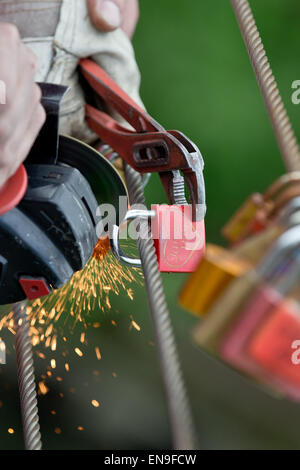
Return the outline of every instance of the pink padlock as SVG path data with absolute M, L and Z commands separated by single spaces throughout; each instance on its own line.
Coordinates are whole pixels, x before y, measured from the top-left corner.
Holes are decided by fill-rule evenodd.
M 165 272 L 190 273 L 195 271 L 205 252 L 205 225 L 204 220 L 192 221 L 192 209 L 190 205 L 152 205 L 151 209 L 155 212 L 155 216 L 150 223 L 160 271 Z
M 270 377 L 270 383 L 277 385 L 290 397 L 298 401 L 300 400 L 300 319 L 300 309 L 296 302 L 290 299 L 282 302 L 275 308 L 270 316 L 263 324 L 247 346 L 247 353 L 253 362 L 257 363 L 269 373 Z
M 257 376 L 259 370 L 256 364 L 247 356 L 246 347 L 247 343 L 255 331 L 259 326 L 268 316 L 273 310 L 283 299 L 279 292 L 267 285 L 262 285 L 256 291 L 241 314 L 233 325 L 228 334 L 226 335 L 220 348 L 220 355 L 227 361 L 235 367 Z

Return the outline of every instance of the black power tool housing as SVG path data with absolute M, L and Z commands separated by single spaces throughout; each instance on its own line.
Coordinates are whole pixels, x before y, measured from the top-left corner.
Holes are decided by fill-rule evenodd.
M 41 84 L 43 96 L 42 101 L 47 113 L 47 120 L 25 164 L 28 176 L 28 187 L 24 197 L 18 206 L 0 217 L 0 304 L 8 304 L 28 298 L 32 299 L 44 296 L 61 287 L 71 278 L 75 271 L 81 270 L 85 266 L 92 254 L 97 240 L 96 227 L 101 218 L 97 213 L 98 205 L 102 202 L 111 202 L 117 205 L 118 195 L 126 195 L 126 191 L 120 177 L 108 161 L 93 149 L 71 138 L 58 135 L 59 105 L 66 91 L 65 87 L 55 85 Z

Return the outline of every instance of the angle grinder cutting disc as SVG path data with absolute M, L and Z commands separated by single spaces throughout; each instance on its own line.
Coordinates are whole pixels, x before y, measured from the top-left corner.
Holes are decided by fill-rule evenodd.
M 116 210 L 117 220 L 121 220 L 125 214 L 119 214 L 119 197 L 123 196 L 127 198 L 127 190 L 121 177 L 113 165 L 100 153 L 88 145 L 76 139 L 66 136 L 60 136 L 59 141 L 58 162 L 68 165 L 79 170 L 82 175 L 86 178 L 90 185 L 98 204 L 112 204 Z

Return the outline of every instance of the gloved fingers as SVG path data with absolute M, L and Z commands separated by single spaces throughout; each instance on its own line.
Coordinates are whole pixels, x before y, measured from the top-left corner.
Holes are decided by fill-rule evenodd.
M 100 30 L 106 32 L 112 31 L 120 27 L 121 27 L 130 38 L 133 34 L 139 17 L 139 11 L 138 0 L 87 0 L 87 4 L 91 20 L 95 27 Z
M 121 26 L 122 20 L 122 14 L 119 5 L 115 1 L 109 0 L 87 0 L 88 8 L 91 20 L 95 27 L 100 30 L 106 32 L 112 31 L 116 29 Z

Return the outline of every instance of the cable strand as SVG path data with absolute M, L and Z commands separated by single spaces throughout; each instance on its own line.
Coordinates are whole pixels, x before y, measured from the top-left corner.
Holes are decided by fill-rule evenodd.
M 26 307 L 27 301 L 14 304 L 13 309 L 16 332 L 15 343 L 19 387 L 20 401 L 23 427 L 25 450 L 41 450 L 42 446 L 41 439 L 38 412 L 35 382 L 34 367 L 32 349 L 29 333 L 29 326 L 26 314 Z
M 186 390 L 177 351 L 175 339 L 163 287 L 152 236 L 148 223 L 143 220 L 138 220 L 139 228 L 138 247 L 142 264 L 149 304 L 153 322 L 156 340 L 161 366 L 162 376 L 167 399 L 167 403 L 173 438 L 174 448 L 180 450 L 194 450 L 196 443 L 193 422 Z M 125 172 L 130 201 L 131 205 L 141 204 L 145 207 L 145 201 L 141 177 L 138 173 L 125 163 Z
M 244 39 L 253 68 L 274 130 L 277 141 L 283 160 L 288 171 L 295 171 L 300 169 L 300 153 L 299 146 L 286 110 L 279 91 L 277 84 L 268 60 L 251 8 L 247 0 L 231 0 L 242 35 Z

